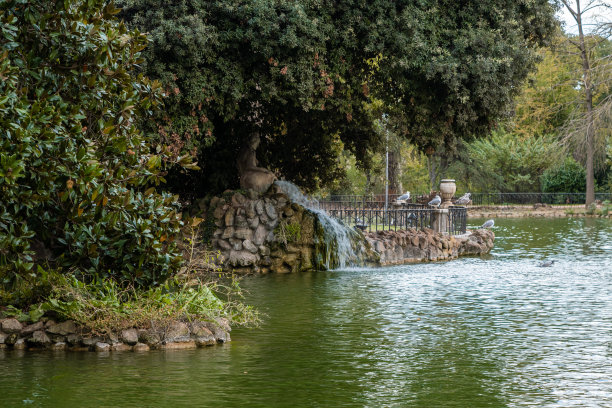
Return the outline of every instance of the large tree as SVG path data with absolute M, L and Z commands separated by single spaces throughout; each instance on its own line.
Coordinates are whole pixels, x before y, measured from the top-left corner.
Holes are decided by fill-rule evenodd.
M 609 100 L 604 100 L 600 108 L 596 106 L 598 102 L 597 93 L 604 87 L 609 88 L 612 78 L 609 67 L 611 56 L 608 51 L 603 54 L 597 52 L 601 45 L 609 45 L 606 41 L 606 37 L 612 37 L 609 27 L 610 23 L 599 21 L 593 17 L 589 18 L 589 14 L 597 14 L 606 8 L 610 7 L 609 2 L 604 0 L 589 0 L 583 1 L 561 0 L 564 7 L 575 22 L 577 34 L 567 39 L 573 53 L 579 56 L 577 67 L 581 75 L 581 79 L 578 84 L 581 95 L 579 102 L 581 115 L 567 123 L 566 130 L 566 135 L 584 149 L 586 176 L 586 199 L 585 203 L 588 207 L 595 199 L 595 167 L 597 138 L 602 136 L 600 131 L 603 126 L 603 122 L 609 122 L 610 108 L 608 104 Z M 605 148 L 600 148 L 600 157 L 605 158 Z
M 162 80 L 171 99 L 166 111 L 149 129 L 170 144 L 175 151 L 199 149 L 201 172 L 193 177 L 201 187 L 219 189 L 237 185 L 237 176 L 233 164 L 237 151 L 251 132 L 258 132 L 263 136 L 259 156 L 263 163 L 281 175 L 312 188 L 331 181 L 342 172 L 337 157 L 343 148 L 353 152 L 362 166 L 367 166 L 369 155 L 383 144 L 373 125 L 383 111 L 390 113 L 395 127 L 423 150 L 440 146 L 454 147 L 457 141 L 489 130 L 504 112 L 536 60 L 532 47 L 545 41 L 554 28 L 553 8 L 546 0 L 508 2 L 500 0 L 456 2 L 451 0 L 403 1 L 382 0 L 362 1 L 215 0 L 211 1 L 182 0 L 169 3 L 159 0 L 122 0 L 123 19 L 151 35 L 151 44 L 145 52 L 147 74 Z M 384 101 L 384 107 L 373 108 L 372 96 Z

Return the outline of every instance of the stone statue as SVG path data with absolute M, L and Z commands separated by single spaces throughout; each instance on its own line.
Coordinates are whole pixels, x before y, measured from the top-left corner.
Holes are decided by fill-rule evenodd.
M 240 177 L 240 186 L 244 189 L 251 189 L 260 193 L 266 192 L 276 179 L 276 176 L 269 170 L 265 168 L 257 167 L 256 151 L 260 142 L 260 138 L 258 133 L 253 133 L 250 137 L 248 143 L 242 147 L 237 159 L 237 165 Z

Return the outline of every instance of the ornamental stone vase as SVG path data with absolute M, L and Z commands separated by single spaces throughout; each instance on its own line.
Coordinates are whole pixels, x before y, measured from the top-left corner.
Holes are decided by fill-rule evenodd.
M 456 185 L 454 179 L 442 179 L 440 185 L 440 191 L 442 202 L 439 208 L 447 208 L 453 204 L 451 200 L 454 195 L 456 191 Z

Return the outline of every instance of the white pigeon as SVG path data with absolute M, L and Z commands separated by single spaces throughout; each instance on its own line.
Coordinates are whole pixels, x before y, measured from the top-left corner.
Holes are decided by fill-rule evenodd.
M 427 204 L 430 206 L 432 206 L 439 207 L 439 206 L 441 203 L 441 197 L 438 195 L 437 195 Z
M 479 228 L 492 228 L 494 225 L 494 220 L 492 219 L 488 220 Z
M 398 197 L 397 198 L 395 201 L 396 204 L 405 204 L 409 199 L 410 201 L 410 192 L 407 192 L 402 195 Z

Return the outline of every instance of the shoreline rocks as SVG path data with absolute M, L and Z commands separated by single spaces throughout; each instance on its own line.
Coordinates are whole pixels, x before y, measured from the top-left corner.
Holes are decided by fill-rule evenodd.
M 210 241 L 211 247 L 220 252 L 224 261 L 222 267 L 232 269 L 238 273 L 286 273 L 313 270 L 317 267 L 314 256 L 315 252 L 317 225 L 316 216 L 303 206 L 291 202 L 288 196 L 275 184 L 266 193 L 262 194 L 252 191 L 227 191 L 221 196 L 200 200 L 195 215 L 203 216 L 211 234 L 204 239 Z
M 491 230 L 483 229 L 471 231 L 463 235 L 455 236 L 437 233 L 430 229 L 418 230 L 412 228 L 407 230 L 397 231 L 386 231 L 370 232 L 365 234 L 367 240 L 374 249 L 380 256 L 378 263 L 381 266 L 396 265 L 410 263 L 440 261 L 454 259 L 460 256 L 481 255 L 488 253 L 493 248 L 495 235 Z
M 301 205 L 291 201 L 278 185 L 273 185 L 266 193 L 260 194 L 253 191 L 226 191 L 222 196 L 200 200 L 192 215 L 204 216 L 209 235 L 205 240 L 209 239 L 212 249 L 220 251 L 223 269 L 232 269 L 237 273 L 291 273 L 326 269 L 325 265 L 332 264 L 326 260 L 330 250 L 323 236 L 323 227 L 314 213 Z M 461 236 L 451 236 L 428 229 L 422 230 L 410 230 L 360 233 L 361 250 L 357 264 L 371 266 L 380 266 L 400 263 L 438 261 L 453 259 L 463 255 L 481 255 L 489 252 L 493 246 L 494 234 L 490 232 L 475 232 Z
M 85 331 L 73 321 L 56 322 L 50 319 L 42 320 L 25 326 L 15 318 L 0 319 L 0 350 L 25 350 L 82 351 L 109 352 L 162 350 L 195 348 L 215 345 L 231 341 L 230 333 L 231 329 L 228 320 L 220 317 L 213 322 L 203 321 L 196 321 L 187 323 L 180 321 L 174 321 L 164 327 L 145 329 L 128 328 L 116 333 L 112 333 L 102 336 L 94 335 Z

